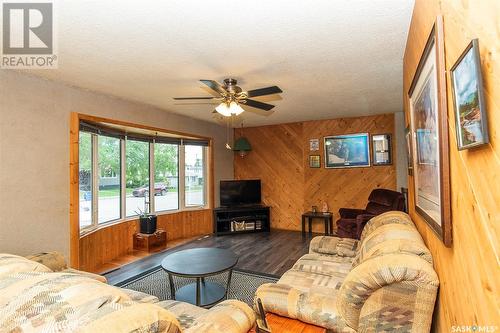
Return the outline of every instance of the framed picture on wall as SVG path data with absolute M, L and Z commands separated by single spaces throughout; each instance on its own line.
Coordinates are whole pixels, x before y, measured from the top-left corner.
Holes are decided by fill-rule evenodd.
M 461 150 L 483 145 L 489 142 L 488 134 L 486 113 L 484 99 L 481 70 L 478 39 L 473 39 L 451 69 L 452 90 L 453 94 L 456 123 L 456 130 L 458 149 Z
M 407 159 L 408 175 L 412 176 L 413 174 L 413 157 L 412 153 L 411 136 L 411 131 L 409 127 L 408 126 L 405 130 L 406 145 L 407 153 Z
M 448 134 L 445 63 L 444 56 L 443 27 L 442 17 L 439 15 L 431 32 L 413 78 L 408 94 L 410 109 L 410 126 L 412 155 L 417 157 L 413 159 L 414 203 L 415 209 L 443 241 L 446 246 L 451 246 L 451 221 Z
M 369 135 L 366 133 L 361 133 L 355 134 L 333 136 L 325 137 L 324 140 L 325 164 L 325 168 L 341 168 L 362 167 L 366 167 L 370 166 L 369 141 Z
M 309 158 L 309 164 L 310 168 L 320 168 L 321 166 L 320 159 L 320 155 L 310 155 Z
M 392 164 L 392 142 L 390 134 L 377 134 L 372 136 L 372 151 L 373 165 L 388 165 Z

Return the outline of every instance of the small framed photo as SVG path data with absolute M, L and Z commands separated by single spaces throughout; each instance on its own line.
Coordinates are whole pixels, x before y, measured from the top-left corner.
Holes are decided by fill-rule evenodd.
M 364 167 L 370 167 L 369 138 L 369 133 L 361 133 L 357 134 L 353 134 L 324 137 L 325 163 L 325 168 L 341 168 Z
M 321 167 L 320 156 L 321 155 L 310 155 L 309 158 L 309 164 L 310 168 L 319 168 Z
M 478 39 L 473 39 L 451 69 L 451 77 L 456 123 L 456 130 L 458 149 L 461 150 L 485 144 L 489 142 L 487 126 L 487 122 L 481 71 Z
M 372 151 L 373 165 L 388 165 L 392 164 L 392 151 L 391 134 L 377 134 L 372 136 Z
M 310 151 L 318 151 L 320 149 L 319 144 L 319 139 L 311 139 L 309 140 L 310 144 Z

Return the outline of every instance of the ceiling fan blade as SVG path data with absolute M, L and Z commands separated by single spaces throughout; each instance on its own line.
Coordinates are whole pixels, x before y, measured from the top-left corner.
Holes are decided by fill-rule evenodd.
M 272 87 L 269 87 L 257 89 L 247 91 L 246 93 L 248 97 L 254 97 L 268 95 L 281 93 L 283 92 L 279 87 L 275 86 L 270 86 Z
M 240 103 L 242 103 L 248 106 L 254 107 L 260 109 L 268 111 L 274 108 L 275 106 L 273 105 L 257 101 L 248 99 L 243 99 L 245 100 L 240 100 Z
M 227 93 L 227 92 L 223 86 L 217 82 L 213 80 L 202 80 L 204 79 L 200 80 L 200 81 L 209 87 L 213 90 L 217 92 L 222 95 L 226 95 Z
M 204 100 L 213 99 L 217 97 L 173 97 L 174 100 Z

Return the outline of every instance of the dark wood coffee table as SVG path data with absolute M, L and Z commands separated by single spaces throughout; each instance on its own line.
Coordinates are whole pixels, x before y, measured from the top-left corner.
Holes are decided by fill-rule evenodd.
M 214 248 L 198 248 L 194 249 L 184 250 L 167 255 L 163 260 L 161 266 L 168 274 L 171 293 L 173 299 L 182 301 L 204 307 L 209 307 L 227 298 L 227 293 L 230 286 L 233 267 L 237 264 L 238 258 L 232 251 L 224 249 Z M 205 277 L 219 274 L 228 271 L 228 278 L 226 286 L 213 282 L 205 281 Z M 173 276 L 196 279 L 196 283 L 189 284 L 180 288 L 176 292 L 173 280 Z

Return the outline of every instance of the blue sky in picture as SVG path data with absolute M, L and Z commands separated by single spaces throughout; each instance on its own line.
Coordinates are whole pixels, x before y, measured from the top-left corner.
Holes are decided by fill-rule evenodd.
M 466 103 L 472 100 L 474 94 L 477 90 L 477 78 L 475 69 L 474 58 L 474 50 L 470 49 L 456 69 L 454 74 L 455 80 L 455 85 L 457 93 L 458 99 L 458 104 L 461 105 Z

